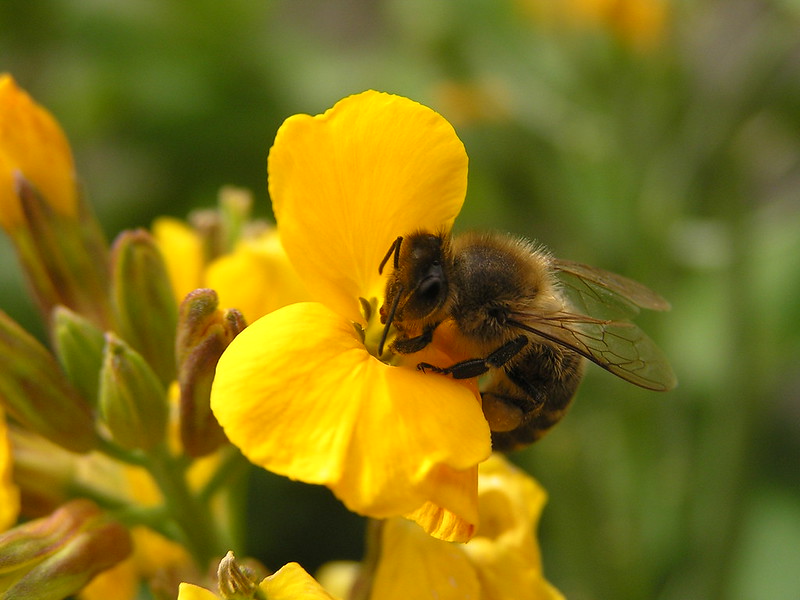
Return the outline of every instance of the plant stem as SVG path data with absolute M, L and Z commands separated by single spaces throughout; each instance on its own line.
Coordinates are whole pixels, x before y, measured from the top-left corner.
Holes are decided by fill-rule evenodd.
M 159 447 L 148 454 L 150 459 L 145 466 L 163 493 L 168 514 L 180 530 L 185 546 L 201 569 L 206 569 L 213 558 L 222 556 L 225 552 L 221 546 L 214 522 L 207 505 L 191 492 L 186 481 L 184 468 L 179 461 L 172 457 L 165 447 Z

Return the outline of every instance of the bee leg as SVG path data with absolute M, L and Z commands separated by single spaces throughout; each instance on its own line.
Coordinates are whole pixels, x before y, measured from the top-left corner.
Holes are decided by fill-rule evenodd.
M 410 338 L 399 338 L 395 339 L 391 346 L 392 350 L 400 354 L 409 354 L 417 352 L 421 350 L 431 343 L 433 336 L 433 332 L 438 325 L 438 324 L 429 325 L 424 328 L 422 334 L 418 336 Z
M 520 335 L 493 351 L 485 358 L 468 359 L 454 364 L 446 368 L 437 367 L 428 363 L 421 363 L 417 365 L 418 370 L 450 375 L 455 379 L 466 379 L 479 376 L 494 368 L 501 367 L 518 354 L 528 343 L 528 337 Z

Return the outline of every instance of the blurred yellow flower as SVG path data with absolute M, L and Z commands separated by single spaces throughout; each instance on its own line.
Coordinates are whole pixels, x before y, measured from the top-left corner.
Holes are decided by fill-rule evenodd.
M 18 87 L 10 74 L 0 74 L 0 227 L 11 230 L 25 221 L 15 182 L 15 173 L 19 173 L 35 187 L 49 205 L 61 214 L 72 215 L 77 211 L 77 194 L 75 170 L 70 147 L 62 129 L 49 112 L 34 102 L 26 92 Z
M 238 241 L 232 251 L 206 262 L 204 243 L 199 233 L 183 221 L 168 217 L 161 217 L 153 223 L 153 234 L 164 256 L 176 299 L 180 303 L 188 293 L 198 288 L 208 288 L 216 290 L 221 308 L 235 308 L 241 312 L 247 322 L 251 323 L 271 311 L 291 303 L 310 299 L 303 283 L 290 263 L 282 246 L 278 231 L 273 227 L 265 227 L 255 233 L 248 233 Z
M 251 325 L 235 338 L 218 363 L 212 394 L 212 409 L 229 438 L 253 463 L 293 479 L 327 486 L 354 512 L 380 518 L 412 513 L 429 501 L 474 526 L 477 519 L 476 465 L 490 454 L 490 433 L 474 391 L 447 378 L 428 377 L 412 368 L 390 366 L 374 355 L 381 328 L 377 314 L 385 283 L 377 268 L 395 237 L 417 229 L 437 230 L 449 228 L 461 207 L 466 192 L 467 156 L 451 125 L 437 113 L 405 98 L 371 91 L 345 98 L 321 116 L 294 115 L 281 126 L 269 156 L 269 188 L 282 242 L 289 259 L 316 302 L 294 304 L 272 312 Z M 472 528 L 450 527 L 446 533 L 424 518 L 433 533 L 454 539 L 467 539 Z
M 522 10 L 538 21 L 559 26 L 572 25 L 582 29 L 594 29 L 603 28 L 623 42 L 638 50 L 646 50 L 658 44 L 664 37 L 668 21 L 670 0 L 563 0 L 559 2 L 548 0 L 517 0 Z
M 294 302 L 311 299 L 308 292 L 286 256 L 277 229 L 271 228 L 253 237 L 241 239 L 232 253 L 219 257 L 208 266 L 205 276 L 205 286 L 218 291 L 221 307 L 233 307 L 242 312 L 247 323 L 252 323 L 265 314 Z
M 184 221 L 171 217 L 160 217 L 152 224 L 152 234 L 164 258 L 177 303 L 181 302 L 187 294 L 195 289 L 203 287 L 203 276 L 205 265 L 205 252 L 202 239 L 198 233 Z
M 467 598 L 501 600 L 560 600 L 564 597 L 544 578 L 535 529 L 547 495 L 533 479 L 498 455 L 494 455 L 479 468 L 479 507 L 480 525 L 475 536 L 467 544 L 451 544 L 432 538 L 416 525 L 404 519 L 387 520 L 381 535 L 379 560 L 370 597 L 374 600 L 415 599 L 462 600 Z

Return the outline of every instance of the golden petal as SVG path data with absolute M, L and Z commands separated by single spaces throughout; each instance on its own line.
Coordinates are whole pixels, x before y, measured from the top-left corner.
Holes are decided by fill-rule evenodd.
M 269 600 L 334 600 L 334 598 L 323 589 L 320 584 L 297 563 L 288 563 L 272 575 L 263 580 L 259 586 Z
M 217 595 L 206 589 L 196 585 L 188 583 L 180 583 L 179 587 L 178 600 L 219 600 Z
M 205 279 L 205 285 L 217 291 L 221 308 L 237 308 L 244 315 L 246 322 L 251 323 L 267 313 L 291 303 L 309 300 L 310 296 L 303 282 L 288 260 L 276 231 L 272 230 L 258 238 L 241 241 L 232 253 L 215 260 L 208 268 Z
M 354 321 L 361 321 L 357 298 L 379 297 L 383 291 L 377 268 L 393 240 L 416 229 L 436 230 L 450 227 L 464 200 L 467 181 L 467 155 L 452 126 L 435 111 L 405 98 L 372 90 L 343 99 L 321 116 L 296 115 L 286 120 L 279 130 L 269 156 L 269 189 L 283 242 L 290 259 L 307 283 L 313 296 Z
M 164 258 L 177 303 L 180 304 L 188 293 L 202 286 L 202 274 L 204 266 L 204 256 L 203 243 L 196 231 L 182 221 L 168 217 L 160 217 L 153 222 L 152 229 L 153 235 Z
M 457 471 L 474 467 L 490 453 L 489 428 L 471 391 L 447 378 L 427 376 L 413 369 L 388 366 L 367 353 L 352 324 L 319 303 L 301 303 L 284 307 L 255 322 L 234 339 L 218 364 L 211 400 L 213 411 L 231 441 L 254 463 L 277 473 L 306 482 L 327 485 L 352 511 L 379 518 L 409 513 L 430 499 L 430 476 L 444 465 Z
M 11 444 L 8 438 L 8 431 L 4 411 L 0 408 L 0 532 L 4 531 L 15 523 L 19 513 L 20 505 L 20 492 L 13 480 L 13 460 Z
M 13 172 L 18 171 L 33 184 L 48 204 L 63 215 L 76 215 L 78 200 L 74 164 L 70 147 L 63 131 L 51 114 L 32 100 L 28 94 L 17 86 L 13 78 L 7 74 L 0 74 L 0 227 L 10 229 L 23 221 L 23 215 L 15 189 Z
M 381 539 L 380 561 L 374 579 L 371 597 L 383 600 L 405 600 L 411 598 L 436 598 L 440 600 L 476 600 L 483 598 L 475 570 L 459 544 L 448 543 L 430 536 L 414 523 L 403 519 L 390 519 L 384 524 Z

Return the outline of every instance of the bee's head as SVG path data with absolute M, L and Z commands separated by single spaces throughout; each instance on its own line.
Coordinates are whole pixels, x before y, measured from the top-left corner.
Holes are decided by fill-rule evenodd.
M 385 326 L 384 338 L 393 322 L 399 328 L 417 325 L 421 326 L 437 320 L 448 299 L 449 292 L 448 277 L 451 260 L 449 239 L 445 233 L 435 234 L 424 232 L 416 232 L 406 237 L 398 237 L 392 245 L 381 263 L 379 270 L 381 272 L 390 258 L 393 258 L 393 270 L 387 282 L 384 305 L 380 308 L 381 321 Z

